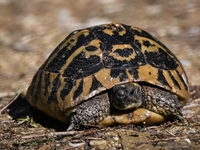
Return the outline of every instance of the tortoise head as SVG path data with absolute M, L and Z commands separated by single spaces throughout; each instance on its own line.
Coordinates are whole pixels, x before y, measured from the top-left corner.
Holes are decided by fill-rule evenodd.
M 140 107 L 142 103 L 142 93 L 140 85 L 136 83 L 124 83 L 126 84 L 115 85 L 111 90 L 110 88 L 109 95 L 111 104 L 117 109 L 122 110 L 134 109 Z

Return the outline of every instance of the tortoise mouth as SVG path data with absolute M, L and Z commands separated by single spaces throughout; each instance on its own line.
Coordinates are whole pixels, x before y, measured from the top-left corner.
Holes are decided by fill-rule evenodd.
M 116 109 L 121 110 L 132 110 L 137 108 L 141 106 L 142 102 L 143 101 L 133 98 L 135 99 L 131 98 L 126 98 L 126 100 L 121 101 L 119 100 L 111 101 L 112 106 Z

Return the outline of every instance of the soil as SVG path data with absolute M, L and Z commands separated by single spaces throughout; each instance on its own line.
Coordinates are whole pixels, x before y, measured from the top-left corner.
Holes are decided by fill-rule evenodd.
M 50 0 L 34 0 L 30 1 L 24 0 L 0 0 L 0 107 L 1 111 L 0 120 L 0 149 L 102 149 L 143 149 L 153 150 L 158 149 L 166 150 L 171 149 L 187 150 L 200 149 L 200 55 L 200 37 L 200 22 L 199 18 L 200 14 L 200 1 L 196 0 L 179 0 L 169 1 L 147 0 L 140 1 L 122 0 L 79 0 L 75 1 L 71 0 L 60 0 L 56 1 Z M 66 132 L 67 126 L 57 121 L 50 118 L 31 106 L 25 99 L 23 94 L 17 97 L 12 104 L 3 109 L 20 91 L 25 91 L 29 85 L 35 72 L 59 43 L 72 31 L 78 29 L 109 22 L 118 22 L 142 28 L 155 36 L 167 46 L 181 61 L 185 70 L 189 80 L 191 97 L 184 109 L 185 122 L 166 122 L 156 126 L 137 126 L 133 125 L 104 128 L 93 126 L 87 126 L 79 131 Z

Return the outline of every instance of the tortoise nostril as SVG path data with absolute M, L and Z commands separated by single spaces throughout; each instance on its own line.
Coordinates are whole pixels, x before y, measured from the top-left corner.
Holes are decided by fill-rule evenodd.
M 138 92 L 137 89 L 134 89 L 130 91 L 129 94 L 131 96 L 135 97 L 136 96 Z
M 133 95 L 135 92 L 133 89 L 130 93 L 130 95 Z

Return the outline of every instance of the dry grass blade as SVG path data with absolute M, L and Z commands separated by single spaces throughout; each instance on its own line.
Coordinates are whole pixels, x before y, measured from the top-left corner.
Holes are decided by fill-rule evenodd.
M 83 141 L 80 143 L 75 143 L 75 144 L 71 142 L 67 143 L 70 144 L 68 145 L 74 148 L 78 148 L 86 144 L 86 143 L 87 142 Z

